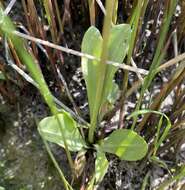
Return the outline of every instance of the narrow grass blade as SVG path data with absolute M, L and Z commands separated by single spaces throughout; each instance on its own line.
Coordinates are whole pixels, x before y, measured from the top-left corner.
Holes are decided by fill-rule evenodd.
M 140 111 L 135 111 L 130 115 L 126 118 L 129 119 L 133 117 L 134 118 L 136 116 L 144 114 L 152 113 L 160 115 L 165 118 L 167 122 L 166 126 L 163 131 L 162 134 L 163 135 L 160 135 L 161 131 L 160 130 L 162 123 L 161 124 L 162 120 L 160 119 L 157 130 L 157 140 L 155 140 L 155 145 L 154 143 L 155 149 L 155 153 L 159 147 L 166 138 L 168 134 L 170 129 L 171 129 L 171 124 L 170 120 L 165 114 L 158 111 L 150 110 L 138 110 Z
M 158 43 L 155 54 L 154 58 L 150 67 L 150 70 L 148 76 L 145 78 L 144 83 L 142 87 L 140 97 L 136 106 L 135 111 L 138 111 L 140 108 L 145 91 L 147 90 L 151 83 L 156 73 L 155 70 L 161 63 L 162 59 L 163 60 L 165 53 L 165 51 L 163 51 L 164 45 L 165 47 L 165 42 L 167 34 L 170 24 L 171 20 L 173 15 L 178 1 L 176 0 L 173 1 L 169 0 L 164 4 L 166 5 L 164 14 L 163 23 L 161 26 L 159 40 L 158 38 Z M 132 126 L 132 128 L 134 128 L 136 124 L 137 120 L 137 115 L 134 119 Z

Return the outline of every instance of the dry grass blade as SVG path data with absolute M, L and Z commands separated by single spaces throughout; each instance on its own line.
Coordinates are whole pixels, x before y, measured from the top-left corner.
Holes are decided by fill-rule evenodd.
M 57 36 L 58 34 L 56 25 L 54 12 L 55 12 L 53 9 L 53 4 L 51 0 L 43 0 L 43 2 L 47 18 L 50 28 L 52 38 L 52 42 L 53 40 L 56 44 L 57 42 Z
M 178 85 L 184 80 L 185 76 L 185 69 L 177 76 L 179 77 L 175 78 L 173 77 L 168 83 L 164 84 L 164 85 L 160 92 L 156 97 L 154 101 L 151 105 L 149 109 L 154 110 L 159 110 L 160 107 L 162 103 L 169 93 Z M 138 127 L 139 131 L 141 131 L 148 120 L 151 114 L 147 114 L 147 116 L 146 114 L 140 123 Z M 178 73 L 178 68 L 176 70 Z
M 144 94 L 145 92 L 149 87 L 156 74 L 156 72 L 155 72 L 160 65 L 164 58 L 166 52 L 166 48 L 168 43 L 168 40 L 166 44 L 166 42 L 167 36 L 170 24 L 177 4 L 177 0 L 172 1 L 168 0 L 169 1 L 165 1 L 164 7 L 165 9 L 163 17 L 163 21 L 160 29 L 158 41 L 155 54 L 151 64 L 149 73 L 145 79 L 144 81 L 144 85 L 142 87 L 139 99 L 136 106 L 135 110 L 137 111 L 139 110 L 141 105 L 144 98 Z M 132 126 L 132 128 L 133 130 L 137 122 L 137 117 L 135 117 Z
M 70 0 L 65 0 L 64 3 L 64 12 L 62 20 L 62 26 L 64 29 L 64 26 L 67 22 L 69 25 L 71 21 L 70 6 Z
M 96 1 L 104 15 L 106 15 L 106 11 L 104 6 L 101 1 L 102 0 L 96 0 Z
M 177 118 L 182 114 L 185 109 L 185 104 L 183 104 L 177 109 L 179 110 L 177 110 L 173 113 L 173 117 L 177 117 Z
M 57 0 L 54 0 L 54 4 L 56 11 L 57 18 L 60 30 L 59 34 L 60 32 L 62 34 L 64 32 L 63 25 L 60 15 L 60 13 Z
M 176 94 L 175 101 L 173 105 L 172 112 L 173 113 L 184 104 L 185 94 L 185 88 L 183 89 L 184 88 L 179 85 L 179 88 L 176 89 Z
M 185 53 L 184 53 L 182 54 L 181 54 L 172 59 L 167 62 L 163 64 L 159 67 L 157 68 L 157 72 L 161 71 L 167 68 L 180 62 L 181 60 L 182 62 L 185 58 Z M 185 64 L 185 62 L 183 62 L 180 64 Z
M 185 12 L 185 2 L 184 0 L 180 0 L 179 3 L 181 7 L 181 13 L 178 19 L 177 23 L 177 27 L 178 41 L 180 43 L 180 47 L 182 44 L 183 38 L 185 34 L 185 22 L 184 18 Z
M 29 32 L 32 36 L 33 34 L 39 38 L 43 39 L 47 39 L 46 31 L 44 29 L 44 25 L 39 18 L 39 16 L 37 12 L 35 1 L 31 0 L 27 1 L 26 0 L 22 0 L 22 3 L 25 14 L 26 19 L 28 27 Z M 54 50 L 54 52 L 49 48 L 47 46 L 43 48 L 45 48 L 48 56 L 47 57 L 50 63 L 51 69 L 52 67 L 51 71 L 53 71 L 55 78 L 58 84 L 58 86 L 62 86 L 60 85 L 60 81 L 57 76 L 57 72 L 55 66 L 55 60 L 61 60 L 61 62 L 63 62 L 63 58 L 62 53 L 56 52 Z M 33 53 L 37 60 L 39 60 L 38 50 L 35 43 L 32 40 L 32 47 Z M 57 28 L 53 28 L 51 32 L 54 34 L 54 32 L 56 29 Z M 53 34 L 53 40 L 56 41 L 58 40 L 56 36 L 56 39 L 55 39 Z M 54 20 L 52 19 L 50 24 L 54 23 Z M 47 4 L 49 10 L 52 8 Z M 55 24 L 54 25 L 55 27 Z
M 20 75 L 28 82 L 30 83 L 37 88 L 39 87 L 37 83 L 36 83 L 32 77 L 31 77 L 19 67 L 16 65 L 10 57 L 8 50 L 9 48 L 7 43 L 5 40 L 5 45 L 6 61 L 7 61 L 9 66 L 10 66 Z M 84 119 L 79 116 L 69 108 L 65 105 L 59 100 L 55 97 L 53 95 L 53 98 L 56 104 L 61 108 L 62 108 L 68 112 L 78 121 L 83 124 L 88 126 L 88 124 Z
M 74 101 L 69 89 L 67 84 L 64 78 L 59 69 L 58 67 L 57 69 L 58 77 L 59 77 L 61 81 L 64 86 L 69 99 L 71 102 L 77 115 L 79 115 L 79 110 L 75 102 L 76 101 Z
M 27 1 L 27 4 L 25 0 L 22 0 L 22 3 L 25 15 L 28 28 L 29 32 L 33 35 L 34 33 L 36 36 L 40 36 L 39 33 L 39 32 L 42 27 L 41 28 L 41 23 L 39 22 L 37 13 L 34 2 L 35 1 L 31 0 Z M 32 50 L 36 58 L 38 59 L 38 52 L 35 44 L 32 41 L 31 46 L 32 44 Z
M 137 66 L 132 57 L 131 60 L 131 65 L 136 68 L 137 68 Z M 143 83 L 143 79 L 144 80 L 140 73 L 137 73 L 137 75 L 140 81 Z
M 85 54 L 81 52 L 71 49 L 61 46 L 54 44 L 48 41 L 42 40 L 38 38 L 33 37 L 29 35 L 27 35 L 17 31 L 15 31 L 14 34 L 20 37 L 24 38 L 28 40 L 30 40 L 43 45 L 46 46 L 56 49 L 60 51 L 62 51 L 66 53 L 81 57 L 85 57 L 89 59 L 100 61 L 100 60 L 93 56 L 88 54 Z M 139 68 L 137 68 L 124 64 L 117 63 L 117 62 L 108 61 L 105 63 L 113 65 L 116 67 L 130 71 L 137 73 L 139 73 L 143 75 L 147 75 L 148 73 L 149 72 L 143 69 Z
M 16 2 L 18 0 L 11 0 L 7 7 L 6 8 L 4 12 L 6 16 L 7 15 L 8 15 L 11 10 Z
M 179 128 L 180 130 L 184 125 L 185 127 L 185 118 L 183 118 L 183 119 L 175 123 L 172 127 L 173 130 L 175 130 Z

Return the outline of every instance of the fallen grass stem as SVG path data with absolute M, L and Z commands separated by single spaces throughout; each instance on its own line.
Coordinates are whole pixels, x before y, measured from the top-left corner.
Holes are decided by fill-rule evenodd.
M 7 16 L 15 4 L 17 0 L 11 0 L 7 7 L 6 8 L 4 12 Z
M 95 60 L 99 61 L 101 60 L 91 55 L 87 54 L 71 49 L 58 45 L 55 44 L 48 41 L 42 40 L 38 38 L 33 37 L 29 35 L 27 35 L 17 31 L 14 31 L 14 34 L 20 37 L 24 38 L 28 40 L 33 41 L 35 42 L 51 48 L 56 49 L 60 51 L 80 57 L 84 57 L 91 60 Z M 140 68 L 137 68 L 137 69 L 131 66 L 127 65 L 123 63 L 119 63 L 111 61 L 106 61 L 106 63 L 122 69 L 130 71 L 137 73 L 139 73 L 143 75 L 147 75 L 148 73 L 148 71 Z
M 159 72 L 167 68 L 176 64 L 185 59 L 185 53 L 184 53 L 182 54 L 181 54 L 168 61 L 160 66 L 156 69 L 156 72 Z M 181 63 L 184 64 L 185 64 L 185 63 Z
M 21 69 L 15 64 L 14 64 L 9 55 L 8 51 L 8 47 L 7 47 L 8 45 L 5 39 L 5 45 L 6 61 L 7 61 L 9 66 L 10 66 L 18 73 L 28 82 L 30 83 L 37 88 L 39 87 L 37 83 L 34 81 L 32 77 L 31 77 L 25 72 Z M 80 123 L 87 126 L 90 124 L 88 123 L 82 118 L 78 115 L 72 110 L 69 108 L 54 96 L 53 95 L 54 102 L 61 108 L 68 112 Z
M 96 0 L 96 2 L 99 6 L 104 15 L 106 15 L 106 11 L 104 6 L 102 2 L 100 1 L 102 0 Z
M 63 76 L 58 67 L 56 67 L 56 68 L 58 75 L 59 78 L 64 86 L 65 89 L 68 97 L 72 104 L 75 111 L 78 116 L 79 114 L 79 110 L 71 94 L 67 84 Z

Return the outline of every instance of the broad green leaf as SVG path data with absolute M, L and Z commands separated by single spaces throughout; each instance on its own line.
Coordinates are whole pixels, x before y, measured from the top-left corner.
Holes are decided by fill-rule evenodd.
M 65 113 L 62 113 L 58 114 L 59 119 L 61 124 L 64 129 L 65 134 L 65 138 L 67 142 L 68 147 L 70 151 L 79 151 L 86 147 L 85 143 L 77 127 L 77 124 L 70 115 L 64 112 Z M 63 147 L 64 149 L 64 144 L 62 136 L 57 120 L 55 116 L 50 116 L 52 117 L 47 117 L 40 121 L 38 129 L 42 137 L 46 140 L 57 144 Z
M 123 61 L 128 51 L 129 45 L 130 36 L 131 32 L 130 25 L 126 24 L 122 24 L 118 25 L 113 25 L 110 36 L 109 43 L 109 51 L 108 60 L 120 63 Z M 106 74 L 104 82 L 104 88 L 102 97 L 102 101 L 101 110 L 104 110 L 103 106 L 108 106 L 105 104 L 109 104 L 109 102 L 107 100 L 107 98 L 111 95 L 115 88 L 115 83 L 113 82 L 114 76 L 118 68 L 112 65 L 107 65 L 106 72 Z M 113 105 L 116 99 L 112 99 L 112 103 Z
M 122 62 L 126 55 L 128 51 L 129 46 L 130 34 L 131 34 L 130 25 L 126 24 L 122 24 L 118 25 L 115 25 L 112 27 L 109 42 L 109 51 L 108 60 L 120 63 L 122 63 Z M 114 90 L 113 83 L 114 85 L 113 80 L 115 74 L 118 69 L 112 65 L 107 65 L 107 67 L 105 79 L 103 95 L 102 100 L 102 105 L 106 100 L 110 93 L 111 95 L 113 88 Z
M 86 84 L 90 112 L 90 117 L 92 118 L 94 106 L 95 104 L 94 99 L 96 96 L 98 79 L 98 75 L 97 75 L 99 68 L 99 62 L 95 60 L 90 60 L 84 57 L 82 57 L 82 61 L 81 66 L 82 64 L 82 70 L 83 74 Z M 93 26 L 91 26 L 84 35 L 82 43 L 82 52 L 85 53 L 95 56 L 96 58 L 100 58 L 101 53 L 102 41 L 102 37 L 98 29 Z
M 104 152 L 102 152 L 98 150 L 96 159 L 95 164 L 95 174 L 96 184 L 101 182 L 103 179 L 108 169 L 109 164 Z
M 122 24 L 118 25 L 113 25 L 111 29 L 111 31 L 108 48 L 109 50 L 108 60 L 121 63 L 126 55 L 126 54 L 128 50 L 128 45 L 129 43 L 131 30 L 129 25 L 127 24 Z M 99 61 L 94 60 L 90 60 L 84 57 L 82 59 L 82 69 L 83 75 L 85 79 L 87 90 L 90 113 L 91 119 L 93 114 L 93 109 L 96 103 L 95 101 L 94 103 L 94 98 L 96 97 L 97 89 L 97 84 L 99 80 L 98 76 L 97 74 L 100 69 L 100 66 Z M 85 53 L 92 55 L 97 58 L 99 59 L 101 54 L 102 49 L 102 37 L 98 29 L 93 26 L 91 26 L 87 31 L 84 36 L 82 43 L 82 52 Z M 101 99 L 101 105 L 97 105 L 103 111 L 102 105 L 106 107 L 106 103 L 108 103 L 107 99 L 114 89 L 113 84 L 114 84 L 113 80 L 115 73 L 117 70 L 116 66 L 111 65 L 107 65 L 106 68 L 106 73 L 104 83 L 104 87 Z
M 5 190 L 5 188 L 1 186 L 0 185 L 0 190 Z
M 132 161 L 136 161 L 142 159 L 146 154 L 148 150 L 148 146 L 145 140 L 139 135 L 135 132 L 131 130 L 125 129 L 118 129 L 112 133 L 105 139 L 100 142 L 100 149 L 105 152 L 111 153 L 116 155 L 122 160 Z

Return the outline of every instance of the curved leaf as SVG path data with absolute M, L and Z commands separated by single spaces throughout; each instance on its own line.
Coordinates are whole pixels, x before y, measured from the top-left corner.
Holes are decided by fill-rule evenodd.
M 159 111 L 151 110 L 143 109 L 145 110 L 141 110 L 135 111 L 130 115 L 126 118 L 129 119 L 132 117 L 139 115 L 151 113 L 157 114 L 162 116 L 161 117 L 158 124 L 157 129 L 157 133 L 154 143 L 154 154 L 156 154 L 157 150 L 161 145 L 162 143 L 166 138 L 171 128 L 171 122 L 167 115 Z M 163 117 L 166 119 L 167 123 L 161 135 L 161 128 Z
M 145 140 L 139 135 L 135 132 L 131 130 L 125 129 L 119 129 L 110 134 L 107 138 L 102 141 L 101 140 L 100 146 L 101 150 L 105 152 L 111 153 L 116 155 L 122 160 L 132 161 L 136 161 L 141 159 L 146 155 L 148 148 L 148 146 Z
M 59 118 L 65 133 L 65 138 L 67 142 L 68 147 L 70 151 L 79 151 L 84 148 L 86 147 L 85 143 L 77 127 L 77 124 L 70 115 L 64 112 L 64 113 L 57 114 Z M 47 117 L 40 121 L 38 128 L 39 132 L 43 138 L 47 140 L 48 141 L 55 143 L 63 147 L 64 149 L 64 144 L 61 132 L 57 121 L 54 115 L 50 117 Z
M 108 169 L 109 163 L 105 155 L 105 153 L 98 150 L 97 153 L 97 155 L 95 163 L 95 175 L 96 183 L 100 183 L 103 179 Z
M 97 74 L 98 72 L 101 68 L 98 60 L 90 60 L 84 57 L 82 57 L 82 63 L 81 61 L 83 75 L 85 79 L 87 89 L 89 106 L 90 112 L 90 116 L 92 119 L 92 115 L 98 113 L 93 113 L 94 106 L 100 107 L 102 112 L 103 111 L 105 110 L 104 106 L 107 107 L 106 103 L 108 103 L 107 99 L 114 89 L 113 85 L 113 81 L 114 75 L 117 70 L 116 66 L 110 65 L 106 65 L 106 71 L 105 80 L 101 82 L 105 83 L 104 84 L 103 87 L 104 86 L 103 92 L 101 96 L 101 105 L 95 105 L 98 103 L 93 101 L 96 96 L 97 92 L 97 86 L 99 79 Z M 108 60 L 121 63 L 126 55 L 128 48 L 130 37 L 131 30 L 129 25 L 127 24 L 122 24 L 118 25 L 113 25 L 111 29 L 110 37 L 108 47 L 109 56 L 108 54 Z M 101 35 L 99 31 L 96 27 L 92 26 L 87 30 L 87 31 L 84 36 L 82 43 L 82 52 L 85 53 L 92 55 L 97 58 L 100 59 L 100 57 L 102 49 L 102 44 L 103 40 Z
M 95 104 L 94 99 L 96 96 L 97 87 L 98 81 L 98 75 L 97 75 L 99 68 L 100 70 L 99 63 L 97 60 L 90 60 L 84 57 L 82 57 L 82 61 L 81 63 L 83 75 L 86 83 L 88 98 L 90 113 L 91 118 L 92 118 L 94 106 Z M 99 31 L 96 27 L 92 26 L 91 26 L 84 35 L 82 43 L 82 52 L 85 53 L 95 56 L 96 58 L 100 58 L 101 53 L 102 41 L 103 40 L 101 35 Z
M 130 25 L 126 24 L 121 24 L 119 25 L 113 25 L 113 28 L 112 26 L 109 42 L 109 51 L 108 60 L 120 63 L 122 63 L 122 62 L 126 55 L 128 51 L 131 31 Z M 107 65 L 106 74 L 104 82 L 104 86 L 103 101 L 107 101 L 106 100 L 108 96 L 111 92 L 113 88 L 113 80 L 115 73 L 115 72 L 119 69 L 112 65 Z

